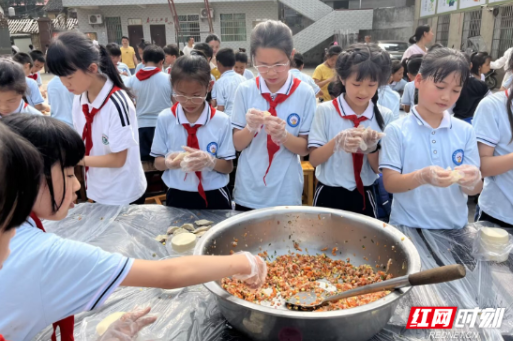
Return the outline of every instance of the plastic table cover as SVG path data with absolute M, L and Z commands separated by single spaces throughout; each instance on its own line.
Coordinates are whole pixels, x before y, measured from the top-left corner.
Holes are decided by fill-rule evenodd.
M 371 340 L 376 341 L 408 340 L 413 341 L 431 339 L 428 333 L 436 331 L 405 329 L 411 306 L 456 306 L 460 308 L 506 308 L 501 329 L 454 329 L 450 332 L 469 333 L 478 333 L 480 340 L 496 341 L 513 334 L 513 310 L 509 309 L 513 304 L 513 259 L 511 254 L 507 262 L 499 263 L 477 261 L 472 254 L 472 245 L 481 224 L 471 224 L 460 230 L 424 230 L 399 227 L 415 244 L 421 257 L 423 269 L 458 263 L 465 265 L 467 272 L 466 278 L 455 282 L 417 287 L 401 300 L 393 316 L 386 327 Z M 48 232 L 56 233 L 62 237 L 89 243 L 110 252 L 117 252 L 130 257 L 145 259 L 159 259 L 182 256 L 171 250 L 171 243 L 161 244 L 153 239 L 160 234 L 165 234 L 169 226 L 191 223 L 200 219 L 207 219 L 217 223 L 239 213 L 234 211 L 217 211 L 211 210 L 191 211 L 155 205 L 129 206 L 110 206 L 95 204 L 80 204 L 72 210 L 67 218 L 59 222 L 46 221 L 44 225 Z M 217 307 L 216 298 L 201 285 L 180 289 L 170 290 L 124 287 L 115 291 L 102 307 L 94 311 L 76 315 L 75 340 L 97 341 L 96 325 L 104 318 L 114 312 L 128 311 L 137 306 L 151 306 L 152 312 L 158 315 L 157 322 L 140 333 L 138 340 L 207 341 L 211 340 L 240 341 L 249 339 L 235 330 L 225 320 Z M 50 339 L 51 328 L 47 328 L 33 340 L 45 341 Z M 461 336 L 452 340 L 465 339 Z M 485 223 L 486 227 L 494 225 Z

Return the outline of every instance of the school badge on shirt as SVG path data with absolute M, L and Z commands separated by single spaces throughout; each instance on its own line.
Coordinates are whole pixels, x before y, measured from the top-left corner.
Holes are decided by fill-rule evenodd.
M 216 142 L 212 142 L 207 145 L 207 150 L 212 156 L 217 157 L 218 144 Z
M 109 145 L 108 136 L 107 137 L 104 133 L 102 136 L 102 143 L 105 145 Z
M 459 166 L 460 165 L 463 163 L 464 155 L 464 151 L 461 149 L 459 149 L 455 151 L 454 152 L 452 155 L 452 159 L 454 164 Z
M 298 114 L 294 113 L 293 113 L 288 116 L 287 121 L 288 125 L 292 127 L 296 127 L 298 126 L 300 122 L 300 118 Z

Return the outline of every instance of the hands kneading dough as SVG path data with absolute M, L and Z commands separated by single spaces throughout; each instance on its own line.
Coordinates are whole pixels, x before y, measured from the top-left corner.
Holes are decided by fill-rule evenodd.
M 182 160 L 179 164 L 183 172 L 190 173 L 200 171 L 212 171 L 215 167 L 217 160 L 217 158 L 205 151 L 199 150 L 183 146 L 184 150 L 188 153 Z
M 157 317 L 146 316 L 150 311 L 150 307 L 142 309 L 135 309 L 131 312 L 125 313 L 118 312 L 110 315 L 100 322 L 97 327 L 97 332 L 100 336 L 99 341 L 128 341 L 135 340 L 140 330 L 156 321 Z
M 432 166 L 426 167 L 420 170 L 415 174 L 415 178 L 421 185 L 428 184 L 439 187 L 447 187 L 456 183 L 462 187 L 471 190 L 481 181 L 481 174 L 478 168 L 471 165 L 463 165 L 456 167 L 453 171 L 449 166 L 446 170 L 438 166 Z

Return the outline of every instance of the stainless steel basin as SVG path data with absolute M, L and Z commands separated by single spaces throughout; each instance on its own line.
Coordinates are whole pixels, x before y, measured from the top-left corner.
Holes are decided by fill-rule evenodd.
M 203 236 L 193 252 L 198 255 L 228 255 L 232 251 L 246 250 L 255 253 L 267 251 L 269 255 L 282 255 L 290 252 L 298 252 L 294 249 L 293 241 L 299 242 L 304 253 L 322 253 L 321 249 L 328 247 L 327 255 L 336 259 L 350 258 L 353 265 L 368 264 L 382 268 L 386 267 L 387 261 L 392 260 L 389 270 L 395 277 L 420 271 L 421 267 L 420 257 L 413 243 L 395 228 L 380 221 L 357 214 L 343 211 L 316 207 L 279 207 L 257 210 L 238 215 L 219 223 L 207 234 Z M 221 312 L 232 326 L 255 340 L 313 340 L 317 341 L 338 340 L 354 341 L 367 340 L 380 331 L 389 320 L 400 299 L 411 289 L 404 288 L 368 305 L 345 310 L 326 312 L 308 312 L 281 310 L 254 304 L 232 296 L 223 289 L 219 281 L 204 284 L 217 298 Z M 338 247 L 339 251 L 335 257 L 330 252 L 333 247 Z M 232 246 L 234 238 L 238 239 L 237 247 Z

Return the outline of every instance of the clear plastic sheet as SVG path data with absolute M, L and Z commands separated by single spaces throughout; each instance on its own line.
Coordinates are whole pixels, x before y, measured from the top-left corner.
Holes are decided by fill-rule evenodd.
M 460 308 L 506 308 L 501 329 L 452 329 L 458 332 L 478 332 L 481 340 L 497 341 L 503 340 L 503 336 L 513 334 L 513 279 L 513 259 L 511 255 L 507 262 L 500 263 L 477 261 L 473 255 L 472 248 L 478 229 L 483 226 L 494 226 L 486 223 L 477 223 L 460 230 L 423 230 L 407 228 L 400 228 L 415 244 L 421 257 L 423 269 L 458 263 L 466 266 L 467 278 L 455 282 L 414 288 L 399 304 L 389 323 L 379 334 L 372 338 L 373 341 L 384 341 L 407 340 L 412 341 L 429 340 L 430 330 L 410 330 L 405 329 L 411 306 L 456 306 Z M 143 331 L 137 340 L 215 341 L 245 341 L 249 339 L 229 326 L 217 307 L 216 298 L 201 285 L 188 288 L 173 290 L 130 288 L 120 288 L 109 298 L 104 306 L 93 312 L 82 313 L 76 316 L 75 341 L 97 341 L 96 325 L 105 317 L 115 312 L 132 310 L 135 306 L 152 306 L 152 313 L 159 315 L 157 322 Z M 68 218 L 60 222 L 44 222 L 46 229 L 63 237 L 87 242 L 111 252 L 118 252 L 127 256 L 146 259 L 158 259 L 181 256 L 173 252 L 171 248 L 153 240 L 157 235 L 166 233 L 168 227 L 203 219 L 219 222 L 238 213 L 231 211 L 190 211 L 154 205 L 117 207 L 94 204 L 81 204 L 72 210 Z M 47 328 L 34 339 L 40 341 L 50 340 L 51 329 Z

